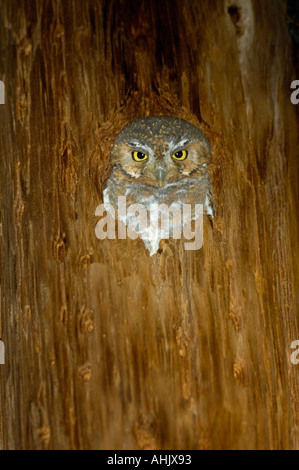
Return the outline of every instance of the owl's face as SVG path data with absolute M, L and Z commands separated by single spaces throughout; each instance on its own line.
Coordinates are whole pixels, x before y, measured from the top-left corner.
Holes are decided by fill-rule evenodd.
M 210 145 L 204 134 L 196 127 L 181 119 L 165 116 L 157 116 L 138 119 L 125 127 L 117 136 L 111 154 L 111 162 L 114 167 L 120 168 L 122 172 L 129 176 L 137 179 L 141 183 L 162 187 L 172 182 L 176 182 L 180 179 L 205 173 L 205 169 L 211 158 Z

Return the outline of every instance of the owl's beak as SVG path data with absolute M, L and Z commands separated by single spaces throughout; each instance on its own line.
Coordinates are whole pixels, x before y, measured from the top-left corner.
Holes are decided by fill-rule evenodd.
M 157 179 L 160 185 L 162 184 L 165 178 L 166 174 L 166 170 L 163 168 L 159 167 L 158 169 L 157 167 Z

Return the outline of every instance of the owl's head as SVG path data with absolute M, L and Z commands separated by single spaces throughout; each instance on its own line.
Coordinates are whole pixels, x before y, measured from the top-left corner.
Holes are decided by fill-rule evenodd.
M 128 125 L 117 135 L 111 154 L 111 162 L 113 166 L 121 169 L 121 171 L 143 183 L 159 186 L 164 186 L 171 182 L 177 181 L 181 178 L 196 176 L 196 173 L 202 174 L 206 172 L 206 168 L 211 159 L 211 153 L 209 141 L 201 130 L 182 119 L 165 116 L 155 116 L 137 119 Z

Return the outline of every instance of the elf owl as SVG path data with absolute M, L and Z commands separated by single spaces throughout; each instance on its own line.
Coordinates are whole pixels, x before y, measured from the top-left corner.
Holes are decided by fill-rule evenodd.
M 211 160 L 211 148 L 208 140 L 201 130 L 182 119 L 165 116 L 152 116 L 138 119 L 126 126 L 116 137 L 110 157 L 112 168 L 112 172 L 108 180 L 103 194 L 105 207 L 110 211 L 113 206 L 117 214 L 118 196 L 126 197 L 126 206 L 141 204 L 148 210 L 157 204 L 171 206 L 174 202 L 177 208 L 189 203 L 193 208 L 195 204 L 203 204 L 203 212 L 212 216 L 215 214 L 211 196 L 208 166 Z M 150 227 L 135 230 L 145 244 L 151 255 L 157 252 L 161 238 L 168 238 L 173 235 L 174 226 L 166 237 L 160 224 L 158 231 L 153 232 Z M 125 225 L 129 225 L 130 216 L 126 215 L 122 220 Z M 178 224 L 181 226 L 182 222 L 180 218 Z M 194 209 L 192 213 L 194 219 Z

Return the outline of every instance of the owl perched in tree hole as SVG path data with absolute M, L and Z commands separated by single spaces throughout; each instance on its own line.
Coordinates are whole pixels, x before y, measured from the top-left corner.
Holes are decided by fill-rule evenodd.
M 103 194 L 105 207 L 110 208 L 111 204 L 117 211 L 118 197 L 125 196 L 127 206 L 134 204 L 143 204 L 148 210 L 152 204 L 165 204 L 169 207 L 174 202 L 177 206 L 202 204 L 204 213 L 214 216 L 214 209 L 211 196 L 208 166 L 211 160 L 211 148 L 208 140 L 201 130 L 182 119 L 165 116 L 152 116 L 138 119 L 126 126 L 116 137 L 110 158 L 113 169 Z M 136 231 L 143 240 L 151 255 L 157 252 L 161 238 L 170 238 L 174 232 L 172 227 L 168 237 L 160 230 L 152 234 L 151 229 Z M 129 216 L 125 217 L 124 224 L 128 226 Z M 183 224 L 180 219 L 179 224 Z

